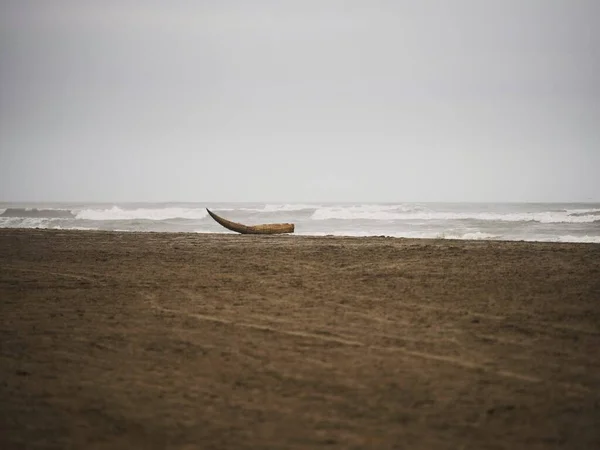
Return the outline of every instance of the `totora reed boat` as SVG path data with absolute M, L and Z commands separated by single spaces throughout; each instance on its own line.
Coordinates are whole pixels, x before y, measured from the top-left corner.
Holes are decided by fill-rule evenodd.
M 294 224 L 289 223 L 271 224 L 265 224 L 249 226 L 230 221 L 219 216 L 214 213 L 207 208 L 206 208 L 209 215 L 218 223 L 229 230 L 243 234 L 276 234 L 293 233 L 295 228 Z

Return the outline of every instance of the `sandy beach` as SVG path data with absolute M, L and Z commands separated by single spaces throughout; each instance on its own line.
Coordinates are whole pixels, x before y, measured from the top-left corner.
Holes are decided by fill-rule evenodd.
M 135 448 L 272 449 L 335 448 L 488 449 L 600 448 L 600 245 L 408 239 L 95 232 L 2 229 L 0 233 L 0 449 L 131 449 Z

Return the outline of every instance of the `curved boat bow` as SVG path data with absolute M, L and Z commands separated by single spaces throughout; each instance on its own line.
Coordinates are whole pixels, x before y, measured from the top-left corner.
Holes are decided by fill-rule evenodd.
M 206 208 L 209 215 L 218 223 L 229 230 L 243 234 L 276 234 L 293 233 L 295 228 L 294 224 L 287 223 L 273 224 L 266 224 L 249 226 L 230 221 L 219 216 Z

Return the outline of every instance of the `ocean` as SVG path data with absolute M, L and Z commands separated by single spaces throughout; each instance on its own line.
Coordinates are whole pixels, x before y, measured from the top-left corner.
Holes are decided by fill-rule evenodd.
M 388 236 L 392 237 L 485 240 L 510 240 L 600 243 L 600 203 L 305 203 L 124 203 L 120 204 L 52 203 L 0 203 L 0 228 L 36 228 L 70 230 L 96 230 L 213 233 L 232 233 L 215 222 L 206 212 L 206 207 L 228 219 L 250 225 L 264 223 L 295 222 L 295 235 Z

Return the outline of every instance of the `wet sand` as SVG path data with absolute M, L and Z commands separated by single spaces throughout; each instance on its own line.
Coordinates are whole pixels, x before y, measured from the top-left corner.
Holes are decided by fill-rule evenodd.
M 0 229 L 0 448 L 113 449 L 125 448 L 279 449 L 330 448 L 491 449 L 600 448 L 600 245 L 400 239 L 88 232 Z

